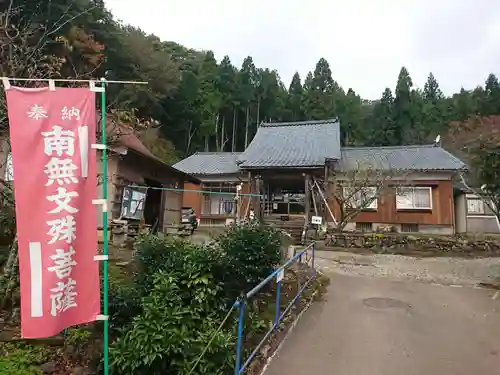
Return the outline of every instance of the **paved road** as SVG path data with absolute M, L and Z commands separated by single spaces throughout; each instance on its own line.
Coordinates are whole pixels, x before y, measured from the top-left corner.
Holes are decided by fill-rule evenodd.
M 384 278 L 356 276 L 334 273 L 331 277 L 331 283 L 326 301 L 314 304 L 304 315 L 266 371 L 264 375 L 308 375 L 313 374 L 330 375 L 500 375 L 500 298 L 493 301 L 494 291 L 464 287 L 459 288 L 406 281 L 391 281 Z
M 470 259 L 442 257 L 434 258 L 418 258 L 409 256 L 376 254 L 366 255 L 344 252 L 318 251 L 316 257 L 316 264 L 327 274 L 334 272 L 349 275 L 353 274 L 386 278 L 392 280 L 408 280 L 449 285 L 455 284 L 467 286 L 474 286 L 480 283 L 497 283 L 500 275 L 500 257 L 494 258 Z

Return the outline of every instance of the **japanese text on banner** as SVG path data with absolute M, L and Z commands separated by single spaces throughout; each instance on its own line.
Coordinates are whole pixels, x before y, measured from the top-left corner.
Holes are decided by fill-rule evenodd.
M 91 143 L 95 143 L 95 94 L 88 89 L 58 88 L 54 91 L 44 90 L 29 90 L 13 87 L 6 91 L 12 148 L 12 161 L 15 178 L 15 191 L 21 286 L 21 322 L 22 336 L 26 338 L 49 337 L 70 326 L 93 321 L 100 311 L 99 270 L 93 256 L 97 253 L 97 212 L 91 201 L 97 196 L 96 155 L 89 151 Z

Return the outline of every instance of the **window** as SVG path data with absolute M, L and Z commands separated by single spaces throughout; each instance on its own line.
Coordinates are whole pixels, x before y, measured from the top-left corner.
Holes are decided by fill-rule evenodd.
M 123 195 L 121 209 L 121 215 L 123 218 L 139 220 L 142 218 L 146 196 L 146 193 L 143 191 L 136 190 L 126 186 L 123 190 Z
M 406 233 L 415 233 L 419 231 L 418 224 L 412 224 L 405 223 L 401 224 L 401 232 Z
M 230 215 L 233 213 L 234 203 L 234 199 L 236 192 L 236 184 L 224 183 L 212 183 L 208 184 L 203 184 L 202 189 L 207 192 L 203 194 L 202 214 L 207 215 Z
M 494 207 L 493 202 L 490 201 L 489 204 L 480 198 L 476 195 L 469 194 L 466 196 L 467 202 L 467 214 L 471 216 L 477 215 L 480 216 L 494 216 L 493 210 L 489 207 Z
M 396 193 L 396 208 L 400 210 L 409 209 L 409 210 L 432 209 L 432 198 L 431 187 L 404 187 L 398 189 Z
M 483 201 L 481 199 L 477 198 L 468 198 L 467 201 L 467 213 L 470 214 L 476 214 L 480 215 L 485 214 L 485 205 Z
M 371 223 L 361 222 L 357 222 L 356 225 L 356 230 L 360 232 L 366 233 L 367 232 L 372 232 L 373 230 L 373 224 Z
M 202 210 L 201 214 L 210 214 L 210 210 L 211 200 L 210 194 L 204 193 L 203 195 L 203 199 Z
M 344 187 L 343 191 L 344 195 L 344 198 L 348 200 L 347 204 L 348 208 L 376 209 L 377 209 L 377 203 L 378 199 L 376 197 L 377 191 L 376 187 Z
M 232 213 L 233 211 L 234 200 L 229 200 L 221 198 L 219 202 L 219 214 L 228 215 Z

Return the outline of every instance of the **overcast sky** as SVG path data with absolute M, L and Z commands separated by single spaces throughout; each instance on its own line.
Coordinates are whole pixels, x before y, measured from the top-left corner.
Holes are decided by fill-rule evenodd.
M 251 55 L 257 67 L 276 69 L 287 86 L 296 70 L 303 79 L 321 57 L 328 59 L 334 78 L 347 90 L 350 86 L 365 99 L 378 99 L 385 87 L 394 88 L 401 65 L 407 67 L 415 85 L 422 88 L 429 71 L 433 72 L 444 92 L 448 94 L 458 91 L 462 86 L 469 89 L 483 83 L 490 71 L 500 77 L 500 0 L 272 0 L 189 0 L 173 1 L 151 0 L 106 0 L 107 6 L 118 19 L 136 26 L 165 40 L 171 40 L 192 48 L 213 50 L 219 62 L 224 55 L 229 55 L 233 63 L 239 67 L 246 56 Z

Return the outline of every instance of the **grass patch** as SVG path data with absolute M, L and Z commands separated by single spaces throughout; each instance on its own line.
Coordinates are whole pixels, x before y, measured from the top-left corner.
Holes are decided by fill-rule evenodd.
M 48 358 L 51 358 L 52 356 L 48 349 L 40 346 L 34 346 L 21 343 L 0 343 L 0 375 L 39 375 L 43 374 L 39 366 L 47 362 Z

